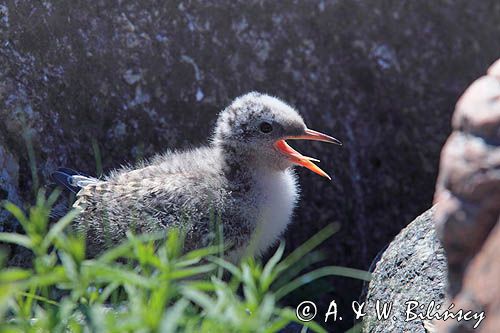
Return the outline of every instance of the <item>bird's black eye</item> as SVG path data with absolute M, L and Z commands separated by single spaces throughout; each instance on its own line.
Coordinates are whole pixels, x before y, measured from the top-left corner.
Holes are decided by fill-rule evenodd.
M 266 133 L 270 133 L 273 129 L 272 125 L 270 123 L 266 122 L 262 122 L 259 127 L 261 132 Z

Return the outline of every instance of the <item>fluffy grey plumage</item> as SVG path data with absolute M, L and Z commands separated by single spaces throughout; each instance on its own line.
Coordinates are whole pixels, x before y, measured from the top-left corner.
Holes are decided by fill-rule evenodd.
M 74 205 L 81 212 L 76 221 L 78 228 L 87 234 L 88 253 L 95 256 L 110 244 L 118 243 L 125 237 L 126 231 L 132 228 L 138 233 L 146 233 L 178 227 L 186 232 L 186 250 L 209 245 L 215 236 L 211 226 L 211 219 L 219 214 L 223 228 L 224 240 L 233 245 L 228 258 L 236 260 L 246 253 L 259 255 L 269 248 L 285 230 L 298 197 L 298 189 L 295 177 L 290 167 L 299 162 L 276 148 L 276 141 L 286 138 L 304 138 L 306 127 L 302 118 L 292 107 L 273 97 L 257 93 L 250 93 L 236 99 L 233 103 L 220 113 L 211 142 L 205 147 L 179 152 L 168 152 L 155 158 L 137 169 L 123 168 L 113 172 L 102 180 L 78 175 L 69 175 L 69 180 L 75 187 L 81 187 Z M 310 162 L 300 160 L 308 167 Z

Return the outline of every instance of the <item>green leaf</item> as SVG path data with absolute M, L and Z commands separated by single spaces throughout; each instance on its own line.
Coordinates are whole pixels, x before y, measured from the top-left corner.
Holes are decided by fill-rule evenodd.
M 206 294 L 200 291 L 188 286 L 184 286 L 181 290 L 181 293 L 187 298 L 200 306 L 206 310 L 212 309 L 214 307 L 214 303 L 212 299 Z
M 199 281 L 190 281 L 183 284 L 185 286 L 188 288 L 196 289 L 200 291 L 214 292 L 215 288 L 214 284 L 210 281 L 207 281 L 201 280 Z
M 340 226 L 339 224 L 330 224 L 321 230 L 295 250 L 281 262 L 276 266 L 276 273 L 278 274 L 287 269 L 296 263 L 307 254 L 311 252 L 315 248 L 339 230 Z
M 275 294 L 278 300 L 291 292 L 296 289 L 317 279 L 327 276 L 340 276 L 352 278 L 367 281 L 371 281 L 371 273 L 361 270 L 350 268 L 338 266 L 327 266 L 329 267 L 324 267 L 305 274 L 295 279 L 289 283 L 277 290 Z
M 57 187 L 56 189 L 52 191 L 52 192 L 49 196 L 46 201 L 48 207 L 52 207 L 55 203 L 57 200 L 57 199 L 61 193 L 61 192 Z
M 113 262 L 119 258 L 123 258 L 132 257 L 133 253 L 131 250 L 132 248 L 132 244 L 127 240 L 116 246 L 111 249 L 108 250 L 103 253 L 96 259 L 95 260 L 101 264 L 108 264 L 112 262 Z
M 29 230 L 29 221 L 23 211 L 19 207 L 14 204 L 10 202 L 7 201 L 3 203 L 3 204 L 6 210 L 12 214 L 20 223 L 27 234 Z
M 25 332 L 22 328 L 17 326 L 14 324 L 2 324 L 1 328 L 2 328 L 1 332 L 4 333 L 25 333 Z
M 159 332 L 175 332 L 179 326 L 180 321 L 182 320 L 183 314 L 185 310 L 189 305 L 189 301 L 182 298 L 166 311 L 161 322 Z
M 48 298 L 38 295 L 32 293 L 22 292 L 18 292 L 18 294 L 23 296 L 31 298 L 36 300 L 41 301 L 45 303 L 57 306 L 59 306 L 59 303 Z
M 209 257 L 208 260 L 222 267 L 229 272 L 234 276 L 240 281 L 242 280 L 242 273 L 240 269 L 238 267 L 231 263 L 225 260 L 218 257 Z
M 206 257 L 210 255 L 216 254 L 219 252 L 219 248 L 216 246 L 209 246 L 209 247 L 192 250 L 181 257 L 181 260 L 187 260 L 200 259 L 204 257 Z
M 110 296 L 120 285 L 120 284 L 116 282 L 112 282 L 106 286 L 100 294 L 98 299 L 97 302 L 100 303 L 104 303 Z
M 197 266 L 192 268 L 182 269 L 176 270 L 171 273 L 170 276 L 171 279 L 180 279 L 188 277 L 192 277 L 201 274 L 207 273 L 213 271 L 216 267 L 216 265 L 211 264 L 207 264 L 205 265 Z
M 10 233 L 0 232 L 0 242 L 11 243 L 30 249 L 32 248 L 32 243 L 30 238 L 24 235 L 19 234 L 15 233 Z
M 104 264 L 112 262 L 119 258 L 134 258 L 134 253 L 130 250 L 134 247 L 130 239 L 128 239 L 117 245 L 103 253 L 96 259 L 99 263 Z M 159 240 L 165 238 L 165 234 L 161 232 L 156 233 L 150 233 L 137 236 L 133 235 L 134 239 L 142 242 Z
M 270 286 L 274 280 L 276 274 L 272 274 L 276 265 L 278 264 L 282 257 L 284 252 L 285 247 L 283 242 L 281 242 L 278 248 L 273 256 L 269 259 L 262 272 L 260 280 L 261 284 L 261 291 L 267 291 Z
M 66 273 L 69 279 L 78 283 L 78 274 L 76 266 L 74 261 L 71 256 L 64 252 L 60 252 L 59 255 L 60 258 Z
M 95 262 L 89 260 L 82 264 L 88 274 L 95 279 L 94 282 L 106 282 L 104 283 L 118 282 L 122 284 L 129 284 L 149 289 L 155 285 L 152 280 L 146 277 L 140 275 L 134 272 L 128 270 L 124 267 L 117 266 L 105 265 Z
M 4 268 L 0 273 L 0 283 L 9 283 L 27 279 L 28 278 L 33 274 L 31 270 L 27 270 L 18 268 Z
M 38 274 L 30 278 L 22 283 L 27 287 L 44 287 L 53 285 L 58 283 L 67 282 L 68 280 L 63 267 L 60 266 L 55 267 L 49 272 L 42 274 Z
M 51 245 L 53 241 L 73 220 L 79 213 L 79 211 L 75 209 L 73 210 L 72 210 L 58 221 L 49 231 L 48 233 L 42 242 L 41 246 L 45 251 Z
M 68 235 L 67 238 L 64 234 L 60 234 L 54 241 L 55 246 L 62 251 L 69 254 L 74 260 L 78 264 L 82 262 L 85 258 L 85 246 L 86 248 L 85 239 L 80 234 L 74 235 Z
M 258 303 L 258 294 L 254 278 L 252 276 L 250 267 L 248 264 L 244 263 L 242 266 L 243 274 L 243 280 L 242 278 L 243 284 L 243 290 L 245 297 L 245 299 L 251 304 L 249 305 L 256 306 Z
M 324 254 L 318 251 L 313 251 L 305 256 L 299 261 L 292 266 L 291 266 L 285 271 L 280 274 L 276 274 L 275 280 L 273 281 L 272 288 L 274 290 L 276 290 L 284 285 L 288 283 L 302 271 L 308 267 L 310 267 L 316 263 L 320 262 L 326 258 Z

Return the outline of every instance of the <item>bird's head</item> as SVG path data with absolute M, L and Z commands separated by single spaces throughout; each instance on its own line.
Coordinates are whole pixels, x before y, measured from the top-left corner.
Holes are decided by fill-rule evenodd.
M 283 170 L 293 165 L 303 166 L 324 177 L 331 178 L 326 173 L 313 163 L 319 160 L 302 155 L 287 144 L 286 140 L 299 139 L 321 141 L 342 145 L 340 141 L 330 136 L 307 128 L 302 118 L 296 110 L 282 101 L 269 95 L 252 92 L 235 99 L 227 108 L 220 113 L 216 126 L 213 142 L 238 155 L 246 157 L 251 162 L 271 168 Z

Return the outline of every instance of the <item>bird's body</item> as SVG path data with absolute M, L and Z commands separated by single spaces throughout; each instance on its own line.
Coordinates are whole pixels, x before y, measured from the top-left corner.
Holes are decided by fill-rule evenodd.
M 250 169 L 232 170 L 225 162 L 220 151 L 210 147 L 205 147 L 183 152 L 172 152 L 157 157 L 150 162 L 137 169 L 124 168 L 113 172 L 103 180 L 84 178 L 78 180 L 88 182 L 78 193 L 74 207 L 82 211 L 77 220 L 78 229 L 87 233 L 89 255 L 95 255 L 104 248 L 124 240 L 126 231 L 132 229 L 138 233 L 154 232 L 175 227 L 182 229 L 186 234 L 186 250 L 210 245 L 216 235 L 213 223 L 219 220 L 223 223 L 224 240 L 236 246 L 230 256 L 236 258 L 242 256 L 249 243 L 253 232 L 256 232 L 252 249 L 254 254 L 260 254 L 275 242 L 288 225 L 298 194 L 295 178 L 292 170 L 276 171 L 268 173 Z M 236 172 L 241 175 L 230 178 L 226 175 Z
M 224 242 L 232 245 L 227 257 L 235 261 L 246 254 L 259 255 L 275 243 L 290 222 L 293 210 L 298 198 L 298 187 L 291 165 L 290 158 L 297 159 L 296 163 L 318 171 L 311 166 L 310 158 L 306 158 L 287 146 L 278 146 L 278 138 L 294 135 L 299 137 L 306 128 L 297 112 L 283 102 L 266 95 L 251 93 L 236 99 L 219 117 L 214 135 L 209 145 L 181 152 L 167 152 L 136 168 L 123 168 L 115 171 L 103 179 L 98 179 L 67 173 L 67 185 L 77 189 L 77 200 L 73 206 L 81 211 L 76 221 L 78 229 L 86 233 L 88 253 L 92 256 L 125 239 L 127 231 L 132 229 L 137 233 L 147 233 L 161 231 L 176 227 L 186 232 L 185 251 L 210 245 L 216 236 L 215 222 L 220 221 L 222 226 Z M 268 124 L 276 137 L 270 137 Z M 284 159 L 285 153 L 291 156 Z

